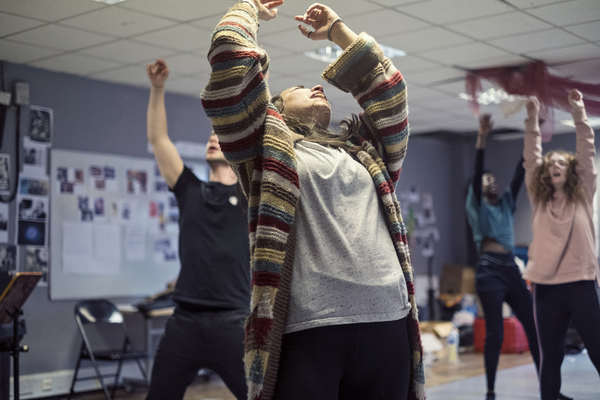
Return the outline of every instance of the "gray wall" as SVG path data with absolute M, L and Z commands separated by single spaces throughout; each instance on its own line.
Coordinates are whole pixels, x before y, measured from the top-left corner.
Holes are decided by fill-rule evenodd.
M 123 85 L 111 84 L 7 63 L 6 79 L 9 89 L 18 80 L 30 82 L 31 104 L 52 108 L 54 112 L 54 127 L 53 148 L 84 150 L 142 157 L 150 157 L 146 150 L 145 122 L 148 91 Z M 398 189 L 402 191 L 414 186 L 423 192 L 432 192 L 441 239 L 436 245 L 434 268 L 437 275 L 445 262 L 467 264 L 468 254 L 466 227 L 464 215 L 464 188 L 472 167 L 473 157 L 472 144 L 454 143 L 415 135 L 411 138 Z M 22 375 L 73 368 L 80 341 L 73 317 L 74 301 L 48 301 L 48 288 L 38 287 L 24 307 L 28 333 L 23 341 L 30 346 L 30 352 L 21 356 Z M 175 140 L 206 142 L 210 130 L 210 124 L 203 111 L 199 99 L 168 94 L 167 103 L 170 135 Z M 14 155 L 15 112 L 10 111 L 5 133 L 5 143 L 0 152 Z M 141 317 L 128 320 L 139 345 L 143 345 L 143 322 Z M 418 249 L 411 249 L 416 274 L 426 274 L 426 265 Z M 10 242 L 14 242 L 14 201 L 11 206 L 10 231 Z M 22 124 L 22 132 L 26 132 L 26 124 Z M 23 122 L 28 120 L 23 112 Z
M 83 150 L 132 156 L 153 158 L 147 151 L 146 128 L 146 110 L 149 90 L 107 83 L 8 63 L 6 70 L 7 90 L 12 90 L 15 81 L 24 81 L 30 83 L 30 104 L 52 108 L 54 112 L 53 148 Z M 73 368 L 81 341 L 73 317 L 74 301 L 49 302 L 47 287 L 38 287 L 24 306 L 24 314 L 28 332 L 22 343 L 30 346 L 30 351 L 21 355 L 21 375 Z M 199 98 L 174 95 L 166 95 L 170 134 L 173 139 L 197 142 L 207 142 L 210 131 L 210 123 L 202 109 Z M 16 110 L 11 110 L 8 115 L 3 146 L 0 152 L 11 154 L 11 171 L 15 170 L 15 154 Z M 138 316 L 127 318 L 137 346 L 144 346 L 144 327 L 142 318 Z M 9 243 L 15 243 L 15 201 L 10 204 L 9 233 Z M 21 137 L 26 133 L 28 126 L 28 111 L 21 112 Z M 120 302 L 134 301 L 139 299 L 114 299 Z

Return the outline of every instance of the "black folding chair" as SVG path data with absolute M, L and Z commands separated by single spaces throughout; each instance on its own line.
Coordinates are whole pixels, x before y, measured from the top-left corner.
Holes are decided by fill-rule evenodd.
M 147 351 L 133 351 L 128 332 L 124 323 L 123 315 L 118 310 L 114 304 L 106 300 L 79 300 L 75 307 L 75 319 L 83 340 L 74 373 L 68 399 L 73 395 L 76 381 L 98 379 L 101 385 L 107 400 L 114 398 L 116 389 L 118 385 L 123 363 L 127 361 L 136 360 L 143 377 L 144 381 L 148 386 L 148 380 L 140 359 L 147 358 Z M 124 339 L 120 348 L 114 348 L 95 350 L 92 347 L 89 335 L 86 331 L 86 326 L 90 329 L 90 325 L 113 327 L 121 327 L 119 336 Z M 95 376 L 78 377 L 79 370 L 82 360 L 90 360 L 95 372 Z M 99 362 L 108 362 L 117 363 L 116 373 L 103 375 L 99 368 Z M 104 377 L 114 377 L 114 382 L 111 388 L 111 395 L 107 386 L 104 381 Z M 102 347 L 98 345 L 96 348 Z

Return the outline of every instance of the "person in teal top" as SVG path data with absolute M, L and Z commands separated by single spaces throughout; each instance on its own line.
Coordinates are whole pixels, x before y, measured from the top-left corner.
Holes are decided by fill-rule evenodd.
M 504 329 L 502 311 L 503 302 L 507 302 L 524 327 L 529 343 L 530 350 L 538 371 L 540 363 L 538 342 L 534 322 L 532 296 L 514 260 L 514 243 L 513 220 L 516 209 L 516 200 L 524 178 L 523 158 L 519 160 L 510 185 L 499 195 L 498 185 L 493 174 L 484 171 L 484 158 L 487 137 L 493 126 L 490 115 L 485 113 L 480 119 L 476 147 L 475 174 L 467 194 L 466 208 L 468 219 L 479 255 L 476 271 L 476 289 L 485 314 L 486 333 L 484 354 L 487 382 L 486 400 L 495 400 L 495 380 L 498 363 L 503 341 Z M 570 399 L 562 395 L 558 399 Z

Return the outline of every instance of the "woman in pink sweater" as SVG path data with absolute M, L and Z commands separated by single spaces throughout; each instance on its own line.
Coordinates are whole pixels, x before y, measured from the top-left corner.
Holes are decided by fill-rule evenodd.
M 532 208 L 532 222 L 533 240 L 529 249 L 529 261 L 523 277 L 534 283 L 534 310 L 541 353 L 540 383 L 542 400 L 554 400 L 558 399 L 561 382 L 560 370 L 564 355 L 564 343 L 569 321 L 572 320 L 586 345 L 590 358 L 600 373 L 600 301 L 598 285 L 600 281 L 600 273 L 595 251 L 595 237 L 593 221 L 593 197 L 596 190 L 597 171 L 594 162 L 595 151 L 594 133 L 588 122 L 581 93 L 574 89 L 568 95 L 576 128 L 576 154 L 560 151 L 551 151 L 542 157 L 541 137 L 538 122 L 539 102 L 533 98 L 527 105 L 527 114 L 524 153 L 525 181 Z

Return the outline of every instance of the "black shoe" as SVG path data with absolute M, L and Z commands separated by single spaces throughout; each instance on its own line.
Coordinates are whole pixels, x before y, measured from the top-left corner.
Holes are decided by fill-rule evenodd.
M 495 394 L 496 393 L 487 393 L 486 396 L 486 400 L 494 400 L 496 399 Z
M 574 400 L 573 398 L 566 396 L 561 393 L 559 393 L 558 398 L 558 400 Z

